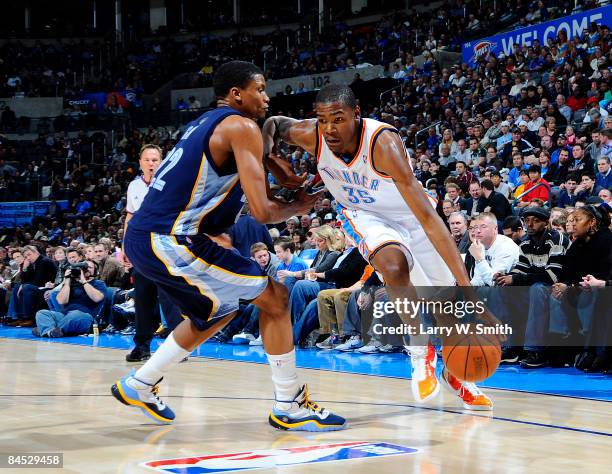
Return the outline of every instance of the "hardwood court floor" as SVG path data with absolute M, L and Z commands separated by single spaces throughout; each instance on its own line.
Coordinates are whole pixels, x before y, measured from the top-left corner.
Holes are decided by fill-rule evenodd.
M 266 365 L 229 361 L 192 358 L 169 375 L 162 386 L 161 395 L 178 415 L 173 426 L 152 426 L 139 410 L 122 406 L 110 394 L 110 384 L 129 370 L 124 351 L 32 341 L 0 339 L 0 453 L 64 452 L 64 470 L 17 469 L 1 472 L 122 473 L 154 472 L 139 465 L 144 461 L 350 442 L 382 442 L 419 449 L 415 454 L 272 468 L 256 472 L 325 473 L 478 473 L 576 472 L 609 473 L 612 462 L 612 403 L 498 390 L 487 390 L 497 404 L 493 414 L 466 412 L 454 397 L 444 392 L 431 404 L 419 407 L 413 401 L 408 380 L 314 370 L 300 370 L 301 377 L 309 383 L 314 399 L 349 419 L 351 427 L 344 431 L 320 434 L 279 432 L 267 425 L 267 415 L 271 405 L 271 386 Z

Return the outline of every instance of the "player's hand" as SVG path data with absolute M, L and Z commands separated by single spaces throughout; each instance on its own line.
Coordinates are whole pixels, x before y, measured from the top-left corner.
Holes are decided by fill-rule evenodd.
M 307 174 L 302 177 L 296 175 L 290 163 L 283 159 L 280 154 L 279 155 L 274 147 L 273 149 L 268 155 L 266 162 L 268 168 L 280 185 L 290 190 L 296 190 L 302 187 L 306 180 Z
M 297 192 L 294 199 L 293 203 L 298 205 L 295 214 L 301 215 L 310 213 L 318 199 L 322 198 L 326 191 L 325 188 L 319 191 L 312 194 L 309 194 L 306 189 L 302 187 Z

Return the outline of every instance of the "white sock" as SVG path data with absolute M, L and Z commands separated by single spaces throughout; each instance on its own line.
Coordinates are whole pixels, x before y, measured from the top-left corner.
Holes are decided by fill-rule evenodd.
M 135 374 L 135 378 L 148 384 L 152 385 L 158 382 L 168 370 L 190 354 L 190 352 L 178 345 L 171 333 L 164 342 L 151 357 Z
M 271 368 L 277 406 L 281 410 L 290 408 L 293 400 L 297 394 L 300 388 L 296 368 L 296 357 L 295 348 L 291 352 L 280 355 L 274 355 L 266 354 Z

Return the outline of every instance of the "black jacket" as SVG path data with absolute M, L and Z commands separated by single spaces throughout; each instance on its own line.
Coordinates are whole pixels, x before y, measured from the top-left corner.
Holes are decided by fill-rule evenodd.
M 355 246 L 337 267 L 324 272 L 325 276 L 324 281 L 330 282 L 334 282 L 337 288 L 348 288 L 358 281 L 361 277 L 367 264 L 367 263 L 358 250 Z
M 555 164 L 550 164 L 547 169 L 545 174 L 542 177 L 543 179 L 552 184 L 557 184 L 557 185 L 561 184 L 561 181 L 559 181 L 559 171 L 560 173 L 559 167 L 557 163 L 553 163 Z
M 528 237 L 522 241 L 519 247 L 520 249 L 519 260 L 511 272 L 513 279 L 512 285 L 523 286 L 528 286 L 538 282 L 542 282 L 546 284 L 551 285 L 557 282 L 562 271 L 562 266 L 565 253 L 569 245 L 569 239 L 563 234 L 555 230 L 546 230 L 539 243 L 533 237 Z
M 26 270 L 21 272 L 21 280 L 22 284 L 29 284 L 40 287 L 44 286 L 48 282 L 54 282 L 56 277 L 57 268 L 53 261 L 47 257 L 41 255 L 34 263 L 29 265 Z
M 336 261 L 340 256 L 340 252 L 328 250 L 324 252 L 318 251 L 315 256 L 310 268 L 314 270 L 318 273 L 324 272 L 330 270 L 334 265 Z M 302 278 L 304 277 L 305 271 L 304 269 L 301 273 Z
M 485 212 L 485 207 L 491 207 L 490 211 L 495 215 L 498 221 L 503 221 L 508 216 L 512 214 L 512 209 L 508 200 L 502 194 L 492 190 L 492 192 L 487 199 L 483 194 L 479 200 L 477 210 L 480 213 Z
M 600 230 L 592 236 L 588 242 L 583 239 L 577 239 L 572 242 L 565 255 L 560 281 L 569 284 L 579 284 L 584 276 L 591 274 L 597 279 L 606 280 L 610 277 L 610 269 L 612 265 L 612 231 L 606 228 Z

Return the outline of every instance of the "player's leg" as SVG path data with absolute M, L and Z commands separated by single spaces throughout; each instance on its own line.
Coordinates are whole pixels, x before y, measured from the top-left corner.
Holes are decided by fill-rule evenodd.
M 418 297 L 414 285 L 412 272 L 413 260 L 407 245 L 410 241 L 410 235 L 403 226 L 397 223 L 402 221 L 402 216 L 398 216 L 394 219 L 359 210 L 339 208 L 339 218 L 346 235 L 353 239 L 363 255 L 383 277 L 390 301 L 401 300 L 415 301 Z M 427 336 L 420 337 L 416 335 L 410 337 L 410 345 L 406 347 L 411 355 L 412 371 L 412 391 L 416 401 L 423 402 L 436 396 L 439 391 L 439 385 L 435 375 L 436 353 Z M 404 314 L 399 314 L 404 323 L 419 326 L 419 314 L 412 318 Z
M 215 334 L 231 321 L 235 313 L 216 320 L 202 331 L 191 319 L 186 319 L 178 325 L 146 363 L 136 371 L 132 371 L 114 384 L 111 389 L 113 395 L 124 404 L 141 408 L 143 413 L 159 423 L 172 423 L 175 417 L 174 413 L 157 395 L 159 383 L 163 380 L 164 375 L 175 367 L 197 347 Z
M 193 349 L 220 330 L 232 319 L 236 308 L 232 305 L 223 305 L 216 295 L 221 285 L 210 273 L 210 265 L 205 265 L 198 255 L 206 249 L 211 250 L 210 240 L 204 248 L 196 248 L 193 253 L 183 242 L 179 243 L 173 236 L 146 235 L 149 237 L 140 236 L 126 241 L 126 250 L 135 268 L 162 289 L 173 303 L 189 318 L 180 323 L 153 355 L 141 368 L 117 381 L 111 388 L 112 394 L 124 404 L 141 408 L 144 413 L 158 422 L 171 423 L 175 416 L 171 409 L 157 396 L 158 386 L 165 374 L 191 353 Z M 173 265 L 180 262 L 181 266 Z M 205 289 L 210 291 L 207 295 Z
M 345 419 L 331 413 L 327 410 L 320 407 L 309 399 L 307 386 L 300 383 L 296 368 L 296 357 L 293 342 L 292 328 L 288 304 L 288 291 L 282 284 L 270 280 L 266 289 L 252 303 L 260 309 L 260 330 L 272 373 L 272 379 L 275 391 L 275 404 L 269 416 L 269 423 L 278 429 L 308 431 L 330 431 L 343 429 L 346 425 Z
M 412 225 L 409 229 L 410 234 L 411 250 L 414 260 L 413 274 L 415 274 L 417 281 L 422 281 L 432 286 L 441 287 L 454 286 L 454 279 L 450 270 L 433 245 L 421 227 Z M 473 383 L 460 380 L 444 368 L 441 375 L 442 385 L 460 398 L 465 409 L 472 410 L 491 410 L 493 406 L 493 401 Z
M 400 242 L 392 242 L 376 250 L 371 254 L 370 261 L 374 267 L 383 277 L 390 301 L 417 301 L 419 297 L 411 279 L 411 273 L 409 260 L 411 257 L 406 248 Z M 435 374 L 437 358 L 436 352 L 427 335 L 410 335 L 410 343 L 407 347 L 411 357 L 412 373 L 411 385 L 414 398 L 421 403 L 434 398 L 439 392 L 439 384 Z M 410 315 L 398 313 L 404 322 L 418 328 L 420 327 L 420 315 Z

